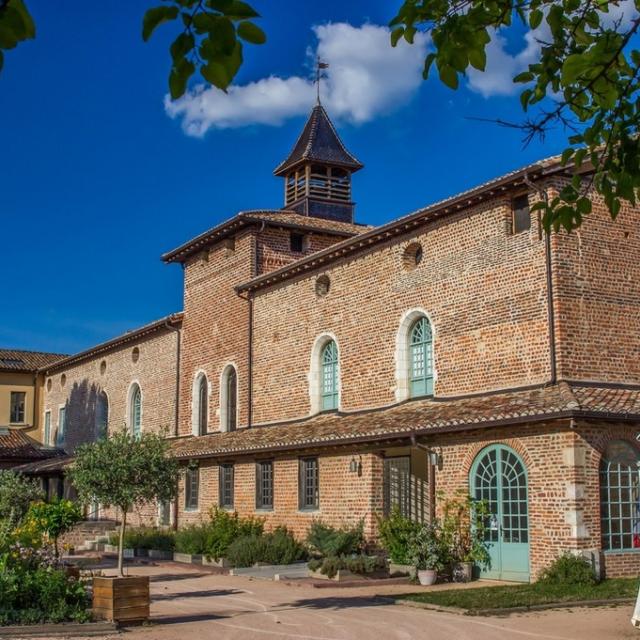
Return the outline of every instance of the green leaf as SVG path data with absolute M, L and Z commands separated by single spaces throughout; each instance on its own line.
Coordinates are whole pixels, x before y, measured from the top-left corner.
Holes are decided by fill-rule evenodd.
M 566 164 L 573 155 L 574 153 L 574 149 L 572 148 L 568 148 L 563 151 L 561 158 L 561 163 L 562 165 L 566 165 Z
M 10 4 L 19 14 L 21 18 L 24 30 L 24 39 L 33 39 L 36 35 L 35 25 L 31 16 L 27 8 L 22 0 L 10 0 Z
M 222 11 L 224 15 L 230 18 L 239 20 L 244 19 L 261 17 L 249 4 L 248 4 L 239 0 L 233 0 L 230 6 L 226 9 Z
M 212 60 L 206 65 L 202 66 L 200 70 L 202 75 L 209 83 L 225 92 L 232 79 L 225 65 L 220 62 Z
M 170 51 L 175 64 L 181 59 L 183 58 L 194 48 L 195 44 L 193 36 L 189 33 L 183 32 L 175 39 L 170 48 Z
M 445 85 L 454 90 L 458 88 L 458 75 L 454 68 L 448 65 L 444 65 L 439 68 L 439 75 L 440 79 Z
M 155 29 L 162 23 L 176 19 L 178 17 L 179 11 L 176 6 L 160 6 L 147 10 L 143 18 L 142 37 L 144 41 L 148 41 Z
M 576 208 L 579 213 L 585 215 L 591 213 L 592 209 L 592 204 L 590 199 L 586 197 L 581 197 L 576 203 Z
M 392 31 L 390 37 L 392 46 L 394 47 L 397 46 L 398 41 L 402 38 L 404 31 L 404 27 L 398 27 Z
M 172 68 L 169 78 L 169 86 L 171 98 L 175 100 L 180 97 L 185 93 L 189 79 L 195 70 L 194 64 L 190 61 L 184 58 L 176 63 Z
M 266 43 L 266 36 L 263 30 L 252 22 L 244 21 L 239 23 L 237 30 L 238 36 L 244 40 L 253 44 L 260 45 Z
M 531 29 L 535 29 L 540 26 L 543 18 L 543 12 L 539 9 L 534 9 L 529 14 L 529 25 Z
M 471 49 L 468 51 L 469 57 L 469 61 L 472 66 L 480 71 L 484 71 L 486 67 L 486 53 L 484 49 Z
M 514 83 L 527 83 L 533 81 L 535 77 L 533 73 L 529 71 L 524 71 L 514 77 L 513 80 Z
M 206 5 L 209 7 L 222 13 L 227 12 L 233 3 L 233 0 L 207 0 Z
M 4 62 L 4 56 L 2 51 L 0 51 L 0 71 L 2 70 Z

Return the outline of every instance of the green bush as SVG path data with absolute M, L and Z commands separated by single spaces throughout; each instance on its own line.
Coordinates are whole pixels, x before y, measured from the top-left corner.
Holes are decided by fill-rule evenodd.
M 3 565 L 0 569 L 0 625 L 19 624 L 55 623 L 68 621 L 85 622 L 90 619 L 90 598 L 84 585 L 76 579 L 68 576 L 63 570 L 45 566 L 41 566 L 36 569 L 28 569 L 17 564 L 8 567 Z
M 353 573 L 364 575 L 373 573 L 383 569 L 385 565 L 384 559 L 377 556 L 369 556 L 362 554 L 352 556 L 329 556 L 322 558 L 312 559 L 309 563 L 309 568 L 313 571 L 318 571 L 332 579 L 337 574 L 338 570 L 347 570 Z
M 539 579 L 539 583 L 558 585 L 593 585 L 597 583 L 596 577 L 589 561 L 582 557 L 567 553 L 557 558 L 549 567 L 543 571 Z
M 388 554 L 392 562 L 405 565 L 410 564 L 410 560 L 408 550 L 410 540 L 418 531 L 422 525 L 402 515 L 398 506 L 395 506 L 387 518 L 378 518 L 380 541 L 382 547 Z
M 57 499 L 50 502 L 38 502 L 32 503 L 25 517 L 26 524 L 31 523 L 37 532 L 42 536 L 53 542 L 56 558 L 59 554 L 58 541 L 62 535 L 70 530 L 76 524 L 82 520 L 82 511 L 79 504 L 65 499 Z
M 208 525 L 204 524 L 190 525 L 178 530 L 175 535 L 175 551 L 182 553 L 195 555 L 204 554 L 207 548 L 209 533 Z
M 240 518 L 236 512 L 232 513 L 214 507 L 211 512 L 211 520 L 208 526 L 208 531 L 205 549 L 204 553 L 208 559 L 212 558 L 217 560 L 225 556 L 228 548 L 233 541 L 242 537 L 253 536 L 260 536 L 263 532 L 264 524 L 262 520 L 255 518 Z
M 249 567 L 259 562 L 274 565 L 289 564 L 306 559 L 307 553 L 305 547 L 295 540 L 294 536 L 284 527 L 278 527 L 273 532 L 261 535 L 249 535 L 238 538 L 230 544 L 226 552 L 226 557 L 234 567 Z
M 124 545 L 125 548 L 139 549 L 151 549 L 165 551 L 173 551 L 175 544 L 175 535 L 173 531 L 148 527 L 139 527 L 125 530 Z M 119 533 L 112 533 L 109 538 L 109 543 L 117 547 L 119 540 Z
M 346 527 L 336 528 L 326 524 L 319 520 L 315 520 L 312 524 L 309 530 L 306 541 L 314 555 L 324 557 L 335 557 L 357 553 L 361 552 L 364 546 L 363 525 L 362 520 L 357 526 L 350 528 Z

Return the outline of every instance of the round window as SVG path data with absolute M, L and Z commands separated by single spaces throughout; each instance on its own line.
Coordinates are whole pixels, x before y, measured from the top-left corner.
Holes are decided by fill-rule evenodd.
M 50 377 L 47 381 L 47 391 L 51 391 L 52 385 L 52 381 Z
M 64 387 L 67 379 L 66 374 L 62 374 L 60 380 L 61 387 Z
M 403 253 L 402 260 L 403 266 L 405 270 L 410 271 L 416 268 L 421 262 L 423 258 L 423 250 L 422 245 L 418 242 L 411 242 L 405 249 Z
M 137 363 L 140 357 L 140 351 L 138 347 L 134 347 L 132 351 L 132 361 L 135 363 Z
M 100 364 L 100 373 L 103 374 L 106 372 L 107 366 L 106 360 L 102 360 Z

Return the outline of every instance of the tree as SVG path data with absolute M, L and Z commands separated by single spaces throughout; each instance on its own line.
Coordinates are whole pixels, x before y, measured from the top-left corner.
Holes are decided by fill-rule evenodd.
M 43 495 L 42 491 L 36 482 L 14 472 L 9 470 L 0 470 L 0 520 L 9 527 L 13 528 L 19 524 L 27 513 L 32 502 L 42 500 Z
M 160 435 L 148 433 L 136 437 L 127 430 L 121 430 L 108 439 L 82 445 L 76 451 L 75 460 L 70 470 L 70 477 L 82 502 L 89 503 L 97 502 L 118 507 L 121 512 L 118 558 L 118 572 L 123 576 L 123 548 L 127 514 L 133 507 L 155 501 L 164 502 L 174 498 L 177 490 L 178 462 L 169 456 L 169 443 Z
M 428 77 L 434 62 L 441 81 L 454 90 L 470 66 L 483 72 L 486 65 L 486 49 L 496 31 L 515 30 L 518 21 L 534 33 L 540 46 L 538 58 L 513 80 L 524 85 L 519 100 L 527 115 L 524 123 L 495 122 L 523 129 L 526 143 L 555 125 L 565 126 L 570 135 L 561 161 L 574 170 L 574 178 L 554 199 L 537 202 L 533 209 L 543 209 L 545 229 L 576 229 L 591 210 L 591 189 L 601 194 L 613 220 L 618 215 L 623 200 L 635 205 L 640 192 L 640 111 L 637 107 L 640 69 L 640 52 L 632 46 L 640 25 L 640 15 L 626 21 L 608 17 L 611 9 L 619 6 L 621 0 L 404 0 L 391 23 L 391 44 L 395 46 L 402 38 L 412 44 L 418 30 L 430 32 L 433 48 L 425 60 L 424 77 Z M 170 21 L 181 25 L 170 49 L 172 59 L 168 87 L 174 100 L 184 94 L 197 68 L 205 81 L 224 91 L 231 84 L 243 61 L 243 41 L 257 45 L 266 42 L 265 34 L 252 20 L 260 16 L 248 3 L 237 0 L 168 0 L 144 13 L 142 36 L 147 41 L 157 26 Z M 35 37 L 35 26 L 22 0 L 0 0 L 0 69 L 2 65 L 2 50 L 15 47 L 21 41 Z M 635 8 L 640 10 L 640 0 L 635 0 Z
M 58 541 L 60 537 L 69 530 L 82 519 L 82 510 L 78 504 L 66 499 L 59 499 L 49 503 L 41 502 L 37 502 L 32 504 L 26 516 L 27 520 L 31 520 L 36 526 L 38 530 L 46 535 L 48 539 L 53 541 L 54 547 L 55 559 L 59 558 L 59 552 Z

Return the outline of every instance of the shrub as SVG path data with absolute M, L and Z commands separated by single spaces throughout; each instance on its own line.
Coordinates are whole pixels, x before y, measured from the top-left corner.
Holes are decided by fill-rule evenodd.
M 178 530 L 175 535 L 175 549 L 177 552 L 195 555 L 206 553 L 209 534 L 208 526 L 205 524 L 198 525 L 190 525 Z
M 175 535 L 173 531 L 148 527 L 131 528 L 125 532 L 124 543 L 124 548 L 141 549 L 152 549 L 166 551 L 173 551 L 175 544 Z M 113 545 L 118 545 L 119 541 L 119 537 L 118 533 L 112 533 L 109 538 L 109 543 Z
M 241 537 L 254 536 L 260 536 L 263 532 L 264 525 L 262 520 L 255 518 L 240 518 L 237 513 L 231 513 L 214 507 L 211 512 L 211 520 L 208 526 L 208 533 L 205 550 L 206 555 L 208 559 L 214 558 L 215 560 L 224 557 L 230 544 L 235 540 Z
M 336 528 L 317 520 L 312 523 L 306 539 L 308 545 L 314 554 L 323 557 L 335 557 L 345 555 L 349 555 L 361 552 L 364 546 L 363 527 L 362 520 L 357 526 L 350 528 L 346 527 L 340 528 Z
M 82 520 L 82 511 L 78 504 L 66 499 L 59 499 L 48 503 L 42 502 L 32 503 L 25 517 L 27 523 L 32 522 L 36 530 L 41 536 L 45 536 L 48 540 L 53 542 L 56 557 L 59 557 L 58 541 L 59 537 L 68 531 L 76 524 Z
M 387 518 L 378 518 L 379 531 L 381 546 L 388 554 L 392 562 L 405 565 L 410 563 L 408 548 L 411 538 L 421 528 L 421 524 L 414 521 L 402 515 L 398 506 L 395 506 Z
M 448 557 L 448 552 L 443 543 L 440 531 L 436 524 L 422 525 L 418 531 L 410 538 L 408 549 L 408 553 L 411 564 L 419 570 L 441 570 Z
M 226 557 L 234 567 L 249 567 L 259 562 L 275 565 L 288 564 L 305 559 L 307 555 L 305 547 L 295 540 L 294 536 L 284 527 L 278 527 L 273 532 L 262 535 L 249 535 L 238 538 L 229 545 L 226 553 Z
M 539 579 L 540 583 L 555 585 L 593 585 L 597 583 L 596 577 L 589 561 L 582 557 L 567 553 L 557 558 L 549 567 L 543 571 Z
M 332 579 L 337 574 L 338 570 L 347 570 L 357 574 L 369 574 L 379 570 L 383 569 L 385 564 L 383 558 L 376 556 L 369 556 L 362 554 L 352 556 L 331 556 L 313 559 L 309 563 L 309 568 L 313 571 L 318 571 Z
M 17 624 L 56 623 L 68 621 L 85 622 L 90 619 L 90 599 L 84 585 L 76 579 L 68 576 L 64 571 L 42 565 L 34 570 L 15 563 L 10 566 L 3 566 L 0 560 L 0 625 Z

